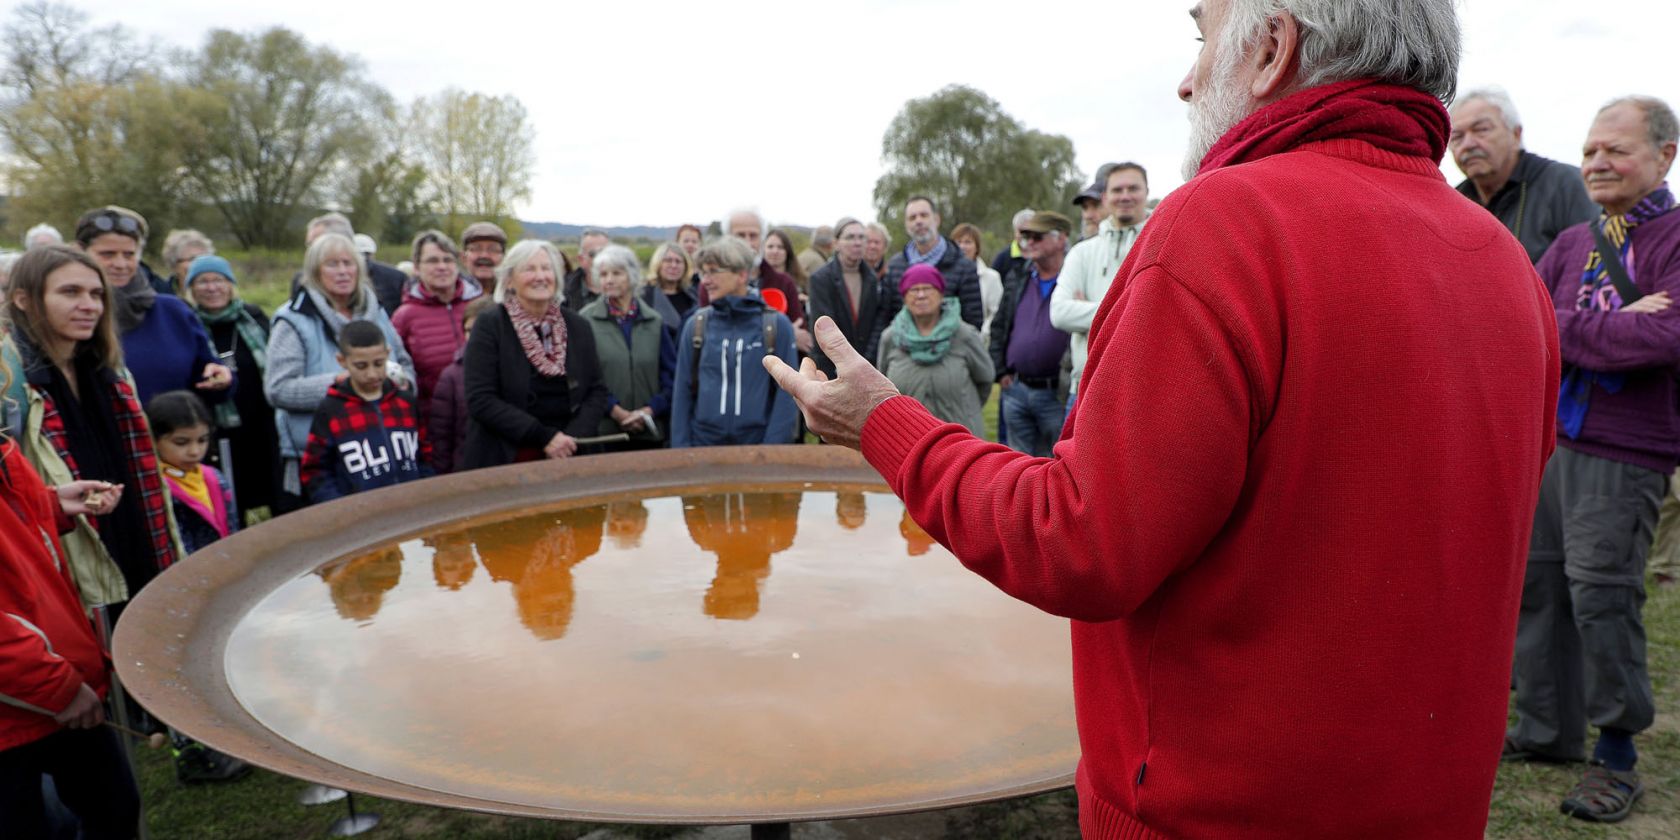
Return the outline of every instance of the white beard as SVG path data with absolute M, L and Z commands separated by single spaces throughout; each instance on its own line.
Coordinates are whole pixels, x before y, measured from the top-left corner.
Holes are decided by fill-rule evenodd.
M 1253 112 L 1252 101 L 1244 95 L 1237 82 L 1237 61 L 1221 58 L 1216 61 L 1206 89 L 1195 92 L 1189 107 L 1188 118 L 1191 125 L 1191 135 L 1184 163 L 1183 176 L 1187 182 L 1198 174 L 1209 151 L 1228 132 Z

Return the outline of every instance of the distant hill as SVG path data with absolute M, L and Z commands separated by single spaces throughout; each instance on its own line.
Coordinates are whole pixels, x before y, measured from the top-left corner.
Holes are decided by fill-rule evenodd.
M 521 224 L 527 236 L 553 240 L 578 240 L 586 228 L 598 226 L 577 225 L 555 222 L 538 222 L 521 220 Z M 599 227 L 615 240 L 637 240 L 666 241 L 674 238 L 677 227 L 668 227 L 630 226 L 632 227 Z
M 677 230 L 677 226 L 665 227 L 638 226 L 610 227 L 578 225 L 556 222 L 522 221 L 520 221 L 526 236 L 559 241 L 577 241 L 586 228 L 597 227 L 604 231 L 615 241 L 641 241 L 662 242 L 674 239 Z M 795 233 L 808 240 L 811 228 L 794 225 L 782 226 L 791 233 Z

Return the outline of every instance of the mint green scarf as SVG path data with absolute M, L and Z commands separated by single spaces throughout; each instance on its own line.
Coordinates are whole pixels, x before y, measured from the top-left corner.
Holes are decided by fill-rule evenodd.
M 247 378 L 240 385 L 248 387 L 252 385 L 260 389 L 266 369 L 266 356 L 267 336 L 262 327 L 248 311 L 240 297 L 235 293 L 228 306 L 215 314 L 194 306 L 195 312 L 208 331 L 211 326 L 232 323 L 236 325 L 236 335 L 248 348 L 258 369 L 253 372 L 241 372 Z M 219 427 L 225 429 L 239 428 L 243 423 L 232 398 L 228 398 L 215 406 L 216 418 Z
M 919 364 L 929 365 L 941 362 L 949 351 L 951 343 L 961 324 L 960 311 L 957 300 L 948 298 L 942 304 L 940 319 L 930 334 L 926 336 L 922 335 L 907 307 L 900 309 L 892 325 L 896 338 L 909 354 L 912 360 Z

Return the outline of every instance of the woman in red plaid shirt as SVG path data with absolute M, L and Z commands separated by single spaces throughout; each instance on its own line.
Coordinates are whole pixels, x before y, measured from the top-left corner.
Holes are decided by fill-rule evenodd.
M 72 573 L 83 601 L 90 607 L 122 604 L 160 572 L 183 555 L 154 448 L 131 376 L 124 366 L 111 311 L 112 292 L 97 264 L 83 253 L 61 245 L 30 250 L 15 266 L 4 307 L 20 359 L 18 377 L 28 384 L 24 428 L 19 441 L 27 458 L 49 485 L 63 486 L 82 479 L 126 487 L 113 504 L 105 493 L 89 500 L 89 510 L 62 539 Z

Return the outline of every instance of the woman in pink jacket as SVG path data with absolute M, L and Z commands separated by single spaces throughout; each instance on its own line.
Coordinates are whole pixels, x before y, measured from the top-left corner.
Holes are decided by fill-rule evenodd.
M 464 282 L 460 273 L 457 248 L 448 236 L 437 230 L 426 230 L 415 237 L 413 248 L 413 257 L 419 279 L 404 296 L 403 302 L 392 319 L 394 327 L 413 358 L 418 381 L 416 401 L 423 422 L 429 416 L 433 393 L 439 377 L 466 341 L 462 322 L 462 311 L 467 302 L 482 294 L 477 288 Z

